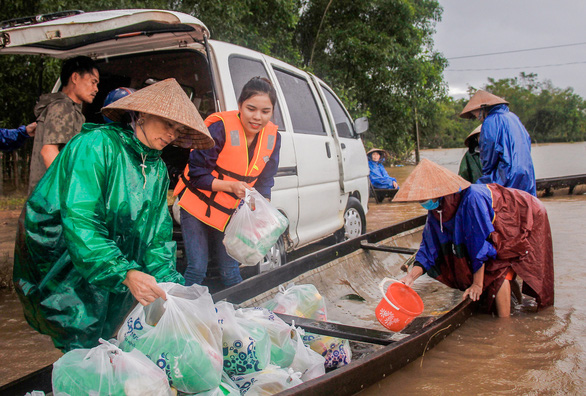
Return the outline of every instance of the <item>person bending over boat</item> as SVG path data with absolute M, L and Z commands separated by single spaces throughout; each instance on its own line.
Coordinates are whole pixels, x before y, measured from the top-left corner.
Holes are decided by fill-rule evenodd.
M 456 174 L 428 160 L 424 159 L 414 170 L 395 197 L 393 201 L 402 202 L 416 201 L 429 211 L 415 265 L 401 281 L 410 287 L 418 277 L 425 273 L 451 287 L 464 291 L 464 299 L 468 297 L 475 301 L 481 299 L 485 309 L 491 312 L 495 310 L 500 318 L 510 316 L 511 282 L 518 287 L 515 278 L 518 274 L 523 282 L 523 293 L 535 297 L 540 309 L 554 304 L 554 280 L 552 239 L 547 213 L 542 203 L 535 197 L 523 191 L 508 188 L 495 184 L 471 184 Z
M 254 77 L 245 84 L 238 100 L 238 110 L 215 113 L 206 118 L 205 122 L 216 144 L 213 148 L 203 151 L 192 151 L 187 165 L 174 191 L 174 195 L 179 197 L 180 220 L 187 261 L 187 266 L 184 276 L 188 286 L 195 283 L 201 284 L 205 278 L 208 264 L 208 257 L 214 255 L 220 270 L 221 280 L 225 286 L 232 286 L 242 281 L 238 262 L 227 254 L 223 241 L 225 228 L 241 198 L 245 197 L 245 191 L 253 186 L 265 198 L 270 199 L 275 175 L 278 169 L 280 146 L 280 136 L 277 126 L 270 122 L 277 99 L 275 90 L 270 81 L 260 77 Z
M 64 351 L 97 346 L 99 338 L 110 339 L 136 301 L 146 306 L 165 294 L 156 282 L 184 283 L 184 279 L 175 269 L 175 244 L 172 240 L 172 223 L 167 204 L 168 177 L 166 167 L 161 158 L 161 150 L 172 142 L 187 148 L 204 149 L 213 145 L 213 141 L 195 107 L 174 79 L 168 79 L 147 87 L 102 108 L 102 113 L 115 122 L 107 125 L 87 124 L 64 148 L 38 184 L 26 203 L 20 219 L 16 242 L 13 280 L 28 323 L 39 332 L 51 336 L 56 347 Z
M 472 97 L 461 113 L 459 117 L 472 119 L 476 118 L 483 122 L 479 142 L 483 176 L 477 180 L 477 183 L 497 183 L 503 186 L 520 189 L 536 196 L 536 182 L 534 168 L 531 155 L 531 139 L 527 131 L 517 116 L 509 110 L 508 102 L 501 98 L 485 91 L 479 89 Z
M 399 187 L 396 179 L 390 176 L 389 175 L 384 167 L 384 161 L 387 153 L 383 150 L 375 148 L 369 150 L 367 154 L 370 171 L 369 176 L 371 183 L 374 188 L 383 189 L 398 189 Z

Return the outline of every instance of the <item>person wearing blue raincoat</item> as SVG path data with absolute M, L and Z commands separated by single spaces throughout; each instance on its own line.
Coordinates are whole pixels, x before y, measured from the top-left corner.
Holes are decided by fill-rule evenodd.
M 477 183 L 496 183 L 503 186 L 522 190 L 536 196 L 536 184 L 535 173 L 531 155 L 531 139 L 527 131 L 517 116 L 509 110 L 508 102 L 501 98 L 482 90 L 478 90 L 472 97 L 461 113 L 459 117 L 472 119 L 476 118 L 483 122 L 479 142 L 483 176 L 477 180 Z
M 450 287 L 464 291 L 464 298 L 469 297 L 474 301 L 481 300 L 486 310 L 497 312 L 499 317 L 508 317 L 510 313 L 511 292 L 521 299 L 521 292 L 515 279 L 517 275 L 523 280 L 523 293 L 535 297 L 539 308 L 550 306 L 554 300 L 554 283 L 552 239 L 547 213 L 542 203 L 535 197 L 523 191 L 504 187 L 497 184 L 471 184 L 456 174 L 428 160 L 424 159 L 414 170 L 395 197 L 394 201 L 402 202 L 417 201 L 429 212 L 414 266 L 402 281 L 410 287 L 419 276 L 425 273 Z
M 168 177 L 166 167 L 161 158 L 161 150 L 171 142 L 192 149 L 210 148 L 213 141 L 194 105 L 174 79 L 168 79 L 142 89 L 101 109 L 105 116 L 117 122 L 105 125 L 85 124 L 81 132 L 69 141 L 38 184 L 27 201 L 20 219 L 16 242 L 13 281 L 28 323 L 39 332 L 51 336 L 56 347 L 64 351 L 97 346 L 99 338 L 107 339 L 112 336 L 136 301 L 146 306 L 165 294 L 157 282 L 183 283 L 184 279 L 175 269 L 175 243 L 172 239 L 172 222 L 167 205 Z
M 370 171 L 369 178 L 374 188 L 381 189 L 398 189 L 399 187 L 396 179 L 390 176 L 389 175 L 384 166 L 386 154 L 384 150 L 373 148 L 367 154 Z
M 0 128 L 0 151 L 9 152 L 15 150 L 19 148 L 24 144 L 27 139 L 34 136 L 37 124 L 38 123 L 34 122 L 27 125 L 23 125 L 16 129 L 10 129 Z

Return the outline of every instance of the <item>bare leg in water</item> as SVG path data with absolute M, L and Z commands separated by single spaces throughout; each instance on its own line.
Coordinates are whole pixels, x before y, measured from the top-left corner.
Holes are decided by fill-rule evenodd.
M 510 283 L 511 287 L 511 291 L 517 300 L 518 305 L 523 303 L 523 298 L 521 290 L 519 284 L 516 280 L 512 280 Z
M 496 303 L 497 313 L 499 317 L 509 317 L 511 309 L 510 305 L 511 303 L 511 286 L 510 281 L 505 279 L 501 287 L 497 293 L 495 301 Z

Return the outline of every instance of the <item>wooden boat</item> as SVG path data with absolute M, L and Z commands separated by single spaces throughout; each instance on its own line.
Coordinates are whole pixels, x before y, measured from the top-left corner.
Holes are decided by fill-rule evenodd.
M 213 294 L 214 301 L 226 300 L 240 306 L 258 306 L 276 294 L 279 286 L 294 282 L 298 284 L 313 283 L 327 302 L 328 323 L 283 315 L 283 319 L 314 333 L 329 335 L 349 339 L 353 352 L 352 362 L 348 365 L 328 372 L 324 375 L 281 393 L 283 395 L 299 395 L 304 394 L 325 395 L 335 391 L 336 395 L 348 395 L 353 394 L 373 384 L 421 356 L 462 324 L 473 312 L 475 305 L 468 300 L 461 302 L 462 292 L 448 288 L 430 278 L 423 277 L 414 286 L 426 305 L 424 312 L 400 333 L 390 332 L 377 322 L 373 311 L 381 298 L 378 284 L 383 277 L 401 278 L 404 274 L 401 266 L 416 250 L 420 241 L 422 227 L 425 223 L 425 216 L 420 216 L 323 249 L 295 260 L 282 267 L 246 280 L 240 284 Z M 33 390 L 52 391 L 51 378 L 52 364 L 44 368 L 1 387 L 0 394 L 22 395 Z M 343 298 L 349 295 L 360 295 L 365 301 Z

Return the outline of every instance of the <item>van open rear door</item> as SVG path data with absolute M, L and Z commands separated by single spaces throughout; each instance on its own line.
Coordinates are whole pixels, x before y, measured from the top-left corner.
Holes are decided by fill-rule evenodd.
M 209 37 L 209 30 L 199 19 L 182 13 L 161 10 L 131 9 L 81 13 L 39 23 L 32 23 L 23 18 L 16 20 L 11 24 L 4 25 L 0 32 L 0 54 L 42 54 L 57 58 L 67 58 L 79 55 L 86 55 L 97 58 L 136 51 L 184 46 L 195 41 L 203 42 L 205 36 Z M 38 20 L 44 20 L 41 15 Z

